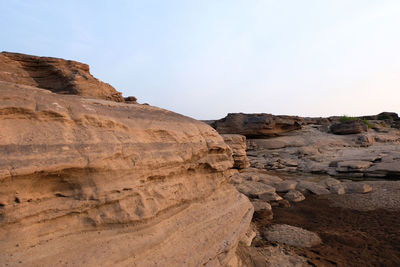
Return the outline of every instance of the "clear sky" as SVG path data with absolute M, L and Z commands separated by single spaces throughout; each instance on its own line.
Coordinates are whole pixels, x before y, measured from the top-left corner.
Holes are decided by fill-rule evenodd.
M 124 94 L 136 96 L 141 103 L 145 102 L 199 119 L 215 119 L 223 117 L 229 112 L 257 112 L 309 116 L 377 114 L 382 111 L 394 111 L 400 113 L 400 1 L 370 0 L 201 0 L 82 1 L 0 0 L 1 26 L 0 50 L 71 59 L 89 64 L 93 75 L 111 84 Z

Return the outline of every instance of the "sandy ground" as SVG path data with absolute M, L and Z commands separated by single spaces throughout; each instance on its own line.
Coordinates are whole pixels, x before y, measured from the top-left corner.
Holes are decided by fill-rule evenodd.
M 349 194 L 343 195 L 339 197 L 334 195 L 328 195 L 320 198 L 322 198 L 329 200 L 332 206 L 354 209 L 364 211 L 369 211 L 377 209 L 383 209 L 395 211 L 400 211 L 400 181 L 365 181 L 365 183 L 369 184 L 373 187 L 373 191 L 367 194 Z
M 305 201 L 294 204 L 290 207 L 273 207 L 274 221 L 259 219 L 255 222 L 260 231 L 272 223 L 287 224 L 300 227 L 318 233 L 324 243 L 312 248 L 295 248 L 287 246 L 286 249 L 291 251 L 298 255 L 306 258 L 309 265 L 316 266 L 400 266 L 400 181 L 382 181 L 378 182 L 370 182 L 374 188 L 374 192 L 367 194 L 337 195 L 322 196 L 308 195 Z M 269 247 L 271 243 L 266 242 L 260 246 Z

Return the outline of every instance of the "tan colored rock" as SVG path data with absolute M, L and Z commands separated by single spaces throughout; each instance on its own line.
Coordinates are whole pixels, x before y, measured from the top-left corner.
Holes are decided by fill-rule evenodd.
M 351 161 L 338 162 L 337 171 L 341 172 L 345 172 L 357 170 L 357 171 L 362 170 L 364 170 L 368 168 L 372 165 L 372 162 L 368 161 L 353 161 L 355 160 Z
M 359 182 L 351 182 L 349 183 L 344 183 L 345 188 L 346 192 L 351 193 L 367 193 L 372 191 L 372 189 L 371 185 L 365 183 Z
M 263 193 L 258 196 L 261 200 L 270 202 L 271 201 L 278 201 L 282 200 L 282 197 L 280 196 L 275 192 L 266 192 L 264 193 Z
M 318 245 L 323 242 L 320 238 L 316 233 L 297 227 L 284 224 L 275 224 L 266 229 L 264 233 L 264 237 L 268 240 L 286 244 L 297 247 L 310 247 Z
M 253 168 L 250 168 L 243 170 L 240 172 L 240 176 L 244 179 L 246 180 L 260 182 L 271 186 L 284 180 L 279 177 L 274 175 L 269 174 L 265 171 L 259 169 Z
M 242 135 L 232 134 L 224 134 L 220 135 L 222 136 L 226 144 L 231 148 L 233 153 L 232 154 L 234 161 L 234 168 L 240 169 L 244 169 L 250 167 L 250 163 L 246 153 L 246 137 Z
M 328 186 L 329 191 L 334 194 L 341 195 L 346 193 L 345 186 L 342 184 L 334 184 L 330 186 Z
M 268 211 L 272 211 L 272 209 L 271 205 L 267 202 L 261 200 L 255 199 L 250 202 L 252 203 L 254 208 L 254 212 Z
M 304 181 L 300 181 L 297 185 L 296 189 L 300 191 L 300 192 L 306 190 L 310 191 L 312 193 L 317 195 L 321 195 L 330 194 L 330 191 L 325 188 L 325 187 L 313 182 Z
M 238 191 L 242 193 L 251 198 L 256 198 L 265 193 L 275 193 L 275 188 L 266 184 L 258 182 L 254 182 L 245 180 L 246 181 L 244 181 L 237 185 L 235 185 Z
M 328 188 L 334 185 L 340 184 L 341 182 L 339 180 L 329 177 L 327 178 L 322 181 L 321 180 L 321 185 L 322 185 Z
M 90 74 L 88 65 L 75 61 L 49 57 L 40 57 L 16 53 L 2 52 L 0 55 L 0 81 L 10 82 L 15 84 L 32 86 L 49 90 L 56 93 L 71 94 L 115 101 L 118 102 L 124 102 L 122 94 L 116 90 L 111 85 L 102 82 L 94 77 Z M 127 100 L 131 102 L 134 97 L 128 97 Z
M 181 115 L 151 106 L 133 105 L 97 99 L 88 99 L 80 96 L 57 94 L 27 85 L 1 81 L 0 86 L 0 234 L 0 258 L 2 264 L 12 266 L 19 263 L 23 266 L 50 266 L 67 264 L 71 266 L 224 266 L 236 261 L 235 250 L 241 238 L 246 232 L 252 217 L 253 207 L 247 198 L 227 183 L 233 163 L 230 150 L 219 135 L 210 127 L 203 123 Z
M 279 183 L 275 184 L 276 192 L 287 192 L 296 188 L 297 182 L 298 181 L 292 180 L 286 180 Z
M 284 197 L 286 199 L 292 202 L 300 202 L 304 200 L 305 200 L 305 196 L 300 192 L 296 190 L 291 190 L 285 194 Z

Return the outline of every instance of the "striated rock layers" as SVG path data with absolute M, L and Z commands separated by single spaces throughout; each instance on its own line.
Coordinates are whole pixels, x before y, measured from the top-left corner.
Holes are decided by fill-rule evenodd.
M 246 197 L 238 192 L 228 183 L 230 170 L 233 164 L 231 151 L 220 136 L 212 128 L 201 122 L 159 108 L 143 105 L 133 105 L 72 95 L 55 94 L 47 90 L 35 88 L 29 80 L 26 85 L 6 79 L 0 82 L 0 259 L 1 265 L 48 266 L 234 266 L 239 264 L 235 253 L 236 247 L 247 231 L 252 217 L 253 207 Z
M 248 138 L 259 138 L 276 136 L 282 133 L 289 132 L 295 130 L 301 129 L 301 125 L 303 122 L 303 118 L 292 116 L 276 116 L 264 113 L 258 114 L 230 113 L 224 118 L 213 122 L 211 122 L 211 126 L 215 128 L 220 134 L 239 134 L 244 135 Z
M 2 52 L 0 55 L 0 81 L 7 81 L 12 83 L 29 85 L 49 90 L 56 93 L 67 94 L 73 94 L 95 98 L 110 100 L 123 103 L 124 99 L 121 93 L 115 90 L 112 86 L 97 79 L 90 74 L 88 65 L 75 61 L 49 57 L 40 57 L 16 53 Z
M 232 154 L 234 161 L 234 168 L 239 169 L 244 169 L 250 167 L 250 163 L 246 153 L 246 147 L 247 149 L 246 141 L 246 137 L 242 135 L 232 134 L 224 134 L 220 135 L 222 136 L 225 142 L 232 150 Z

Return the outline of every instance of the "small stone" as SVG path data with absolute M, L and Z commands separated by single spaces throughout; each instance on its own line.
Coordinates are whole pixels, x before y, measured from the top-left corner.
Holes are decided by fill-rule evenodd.
M 284 195 L 284 198 L 290 201 L 295 202 L 299 202 L 305 200 L 305 196 L 300 192 L 296 190 L 290 190 L 289 192 Z
M 259 194 L 259 199 L 266 201 L 277 201 L 282 200 L 282 197 L 281 197 L 277 194 L 274 192 L 268 192 L 264 193 L 260 195 Z
M 328 188 L 331 193 L 339 195 L 345 194 L 345 188 L 343 184 L 335 184 L 328 187 Z
M 267 202 L 259 200 L 254 200 L 250 202 L 253 204 L 254 210 L 256 212 L 264 211 L 266 210 L 271 211 L 272 209 L 271 205 Z
M 267 202 L 255 199 L 252 202 L 254 209 L 254 217 L 257 218 L 268 219 L 272 220 L 273 218 L 273 214 L 271 205 Z
M 276 191 L 277 192 L 287 192 L 296 188 L 297 182 L 293 180 L 287 180 L 280 182 L 275 185 Z
M 249 227 L 248 231 L 240 237 L 240 243 L 248 247 L 252 245 L 251 244 L 253 240 L 256 236 L 256 232 L 254 231 Z

